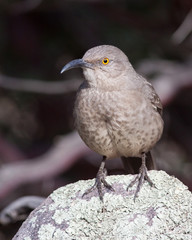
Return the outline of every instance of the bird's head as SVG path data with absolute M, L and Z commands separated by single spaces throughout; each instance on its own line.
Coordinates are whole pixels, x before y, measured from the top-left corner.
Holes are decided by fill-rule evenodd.
M 109 45 L 102 45 L 90 49 L 85 53 L 82 59 L 77 59 L 72 61 L 65 65 L 61 71 L 61 73 L 70 69 L 79 67 L 83 68 L 84 75 L 87 82 L 90 87 L 94 87 L 106 89 L 111 90 L 119 88 L 123 88 L 127 81 L 129 74 L 134 71 L 127 57 L 121 50 L 116 47 Z

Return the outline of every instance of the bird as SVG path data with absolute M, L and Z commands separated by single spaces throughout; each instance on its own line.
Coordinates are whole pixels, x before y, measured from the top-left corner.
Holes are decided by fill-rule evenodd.
M 87 146 L 94 151 L 102 156 L 102 161 L 96 176 L 95 184 L 83 194 L 85 195 L 97 188 L 100 200 L 103 201 L 104 193 L 104 188 L 114 191 L 113 187 L 106 181 L 107 170 L 105 165 L 107 160 L 115 158 L 121 158 L 126 168 L 131 172 L 135 172 L 134 163 L 138 164 L 138 159 L 140 162 L 140 166 L 135 177 L 128 186 L 127 190 L 137 182 L 137 184 L 134 196 L 134 201 L 138 196 L 138 194 L 145 180 L 152 186 L 155 186 L 148 175 L 147 163 L 150 169 L 154 169 L 154 162 L 151 154 L 151 150 L 160 139 L 163 131 L 164 123 L 162 117 L 163 106 L 160 99 L 153 87 L 145 78 L 136 72 L 125 53 L 117 47 L 110 45 L 100 45 L 87 50 L 82 58 L 73 60 L 68 63 L 62 68 L 61 73 L 73 68 L 83 68 L 84 80 L 78 89 L 74 106 L 74 111 L 75 125 L 80 136 Z

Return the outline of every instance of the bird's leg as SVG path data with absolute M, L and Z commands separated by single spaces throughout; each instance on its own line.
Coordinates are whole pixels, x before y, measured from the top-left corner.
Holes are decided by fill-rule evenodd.
M 97 174 L 96 177 L 96 179 L 94 185 L 83 194 L 83 196 L 84 196 L 91 192 L 96 188 L 97 188 L 100 200 L 103 201 L 103 194 L 104 196 L 103 190 L 103 186 L 112 191 L 114 191 L 114 190 L 110 184 L 105 180 L 106 174 L 107 176 L 107 171 L 105 167 L 105 162 L 106 158 L 104 155 L 103 158 Z
M 139 173 L 133 181 L 128 185 L 127 190 L 131 187 L 138 181 L 137 187 L 135 193 L 134 198 L 134 202 L 137 197 L 140 190 L 144 182 L 145 179 L 150 185 L 154 187 L 155 186 L 149 177 L 147 173 L 146 160 L 146 154 L 144 153 L 142 153 L 142 162 L 141 166 L 139 170 Z

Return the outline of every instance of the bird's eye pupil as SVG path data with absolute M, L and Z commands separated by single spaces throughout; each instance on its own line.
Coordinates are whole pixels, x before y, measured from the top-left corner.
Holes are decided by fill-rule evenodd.
M 102 63 L 106 65 L 107 64 L 109 63 L 109 59 L 108 58 L 104 58 L 102 61 Z

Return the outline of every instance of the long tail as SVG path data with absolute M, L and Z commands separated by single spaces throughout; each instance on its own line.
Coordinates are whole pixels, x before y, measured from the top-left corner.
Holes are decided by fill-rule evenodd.
M 139 169 L 141 165 L 141 158 L 137 157 L 131 157 L 125 158 L 127 157 L 121 157 L 121 158 L 123 162 L 124 167 L 127 173 L 131 174 L 135 174 L 139 173 Z M 153 170 L 157 169 L 156 166 L 155 162 L 152 156 L 150 151 L 146 153 L 146 166 L 148 170 Z

